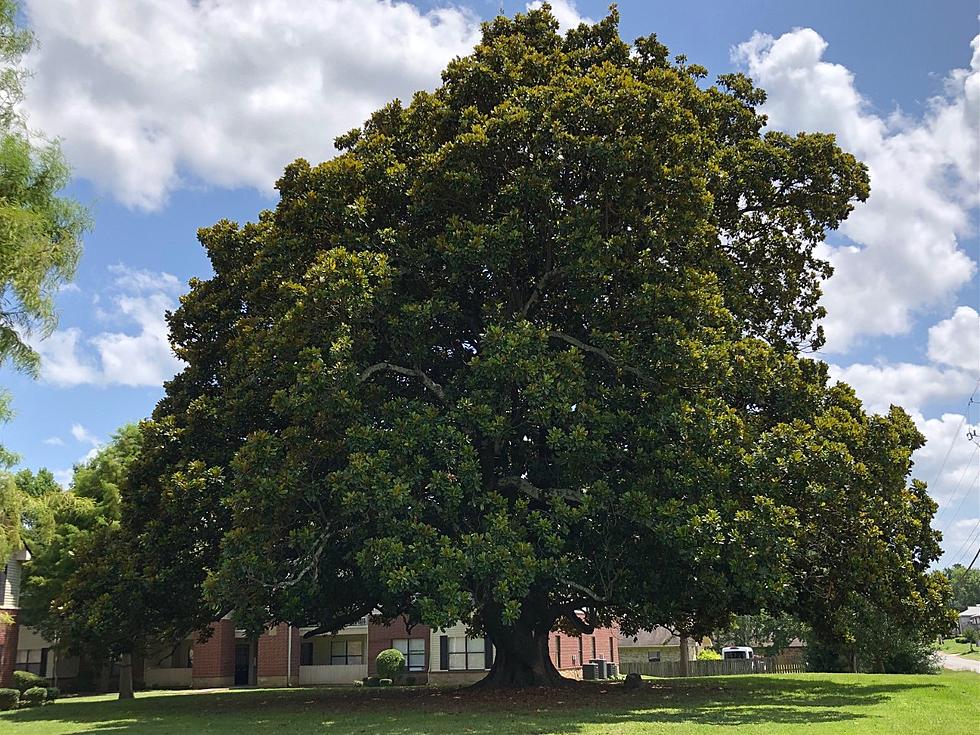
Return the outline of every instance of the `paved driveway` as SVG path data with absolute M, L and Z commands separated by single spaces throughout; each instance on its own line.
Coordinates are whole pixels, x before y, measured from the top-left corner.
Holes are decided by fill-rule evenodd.
M 980 661 L 968 659 L 955 655 L 942 652 L 937 652 L 944 668 L 958 670 L 968 670 L 980 673 Z

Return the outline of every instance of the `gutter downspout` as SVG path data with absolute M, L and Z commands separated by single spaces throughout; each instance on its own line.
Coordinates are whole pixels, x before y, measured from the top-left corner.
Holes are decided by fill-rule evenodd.
M 286 684 L 287 688 L 291 686 L 291 669 L 292 647 L 291 625 L 287 625 L 287 634 L 288 638 L 287 643 L 287 665 Z

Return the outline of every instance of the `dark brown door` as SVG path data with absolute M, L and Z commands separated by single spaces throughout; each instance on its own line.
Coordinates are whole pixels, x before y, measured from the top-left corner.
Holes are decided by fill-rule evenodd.
M 247 644 L 236 644 L 235 649 L 235 658 L 234 685 L 246 685 L 250 684 L 249 677 L 250 646 Z

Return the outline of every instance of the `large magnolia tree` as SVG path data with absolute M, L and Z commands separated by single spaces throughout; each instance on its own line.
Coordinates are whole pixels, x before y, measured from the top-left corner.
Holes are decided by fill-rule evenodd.
M 763 132 L 762 93 L 743 75 L 725 75 L 709 86 L 704 68 L 674 59 L 654 36 L 623 43 L 616 15 L 561 35 L 548 8 L 488 23 L 474 53 L 449 63 L 440 88 L 386 106 L 336 142 L 340 155 L 315 167 L 298 159 L 279 180 L 280 205 L 245 227 L 225 221 L 199 233 L 215 269 L 212 279 L 195 282 L 170 320 L 174 347 L 188 366 L 172 381 L 145 432 L 146 446 L 124 514 L 146 555 L 143 568 L 204 619 L 230 610 L 252 631 L 279 620 L 336 629 L 369 612 L 442 626 L 462 619 L 492 640 L 497 652 L 487 682 L 499 685 L 551 684 L 561 680 L 547 655 L 547 635 L 555 626 L 579 632 L 616 621 L 627 631 L 663 623 L 694 636 L 727 622 L 733 612 L 792 609 L 804 594 L 830 600 L 838 590 L 827 582 L 841 556 L 820 525 L 835 520 L 820 495 L 835 503 L 862 460 L 836 462 L 850 443 L 889 467 L 893 495 L 906 492 L 910 436 L 883 429 L 873 445 L 844 424 L 869 422 L 847 389 L 827 390 L 825 365 L 797 355 L 822 343 L 819 283 L 831 272 L 813 249 L 868 193 L 867 170 L 828 135 Z M 890 513 L 914 513 L 925 530 L 892 546 L 909 585 L 925 584 L 918 558 L 935 554 L 928 502 L 888 507 Z M 842 524 L 828 532 L 883 534 L 886 526 Z M 812 574 L 807 551 L 827 562 L 824 576 Z M 806 481 L 809 460 L 821 475 Z

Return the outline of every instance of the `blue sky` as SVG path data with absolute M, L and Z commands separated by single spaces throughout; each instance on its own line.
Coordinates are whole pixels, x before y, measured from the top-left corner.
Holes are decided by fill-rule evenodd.
M 374 0 L 253 0 L 201 3 L 184 0 L 121 0 L 95 6 L 83 0 L 25 0 L 25 17 L 42 43 L 28 61 L 34 72 L 26 107 L 33 125 L 60 138 L 77 174 L 70 192 L 92 206 L 95 219 L 75 283 L 60 294 L 61 322 L 57 334 L 37 345 L 45 360 L 41 381 L 4 371 L 1 379 L 14 395 L 15 419 L 0 429 L 0 443 L 21 454 L 23 466 L 51 468 L 61 477 L 123 424 L 147 416 L 162 393 L 160 383 L 178 367 L 167 351 L 162 311 L 173 305 L 190 277 L 210 274 L 195 231 L 222 218 L 245 221 L 275 203 L 271 186 L 283 164 L 300 155 L 317 161 L 332 155 L 332 139 L 391 97 L 434 86 L 444 62 L 473 46 L 480 19 L 496 13 L 498 1 L 385 3 Z M 843 144 L 872 166 L 872 197 L 826 248 L 838 271 L 827 287 L 829 345 L 822 356 L 875 409 L 899 402 L 911 412 L 931 443 L 917 455 L 916 474 L 931 483 L 942 508 L 938 524 L 947 534 L 947 562 L 980 545 L 980 452 L 965 436 L 980 407 L 966 405 L 980 373 L 977 213 L 980 82 L 977 7 L 973 1 L 915 2 L 659 2 L 622 0 L 619 4 L 624 38 L 655 32 L 672 50 L 708 67 L 712 76 L 737 69 L 748 72 L 771 93 L 767 110 L 774 128 L 836 131 Z M 562 22 L 603 16 L 606 2 L 553 2 Z M 526 3 L 507 1 L 506 12 L 522 10 Z

